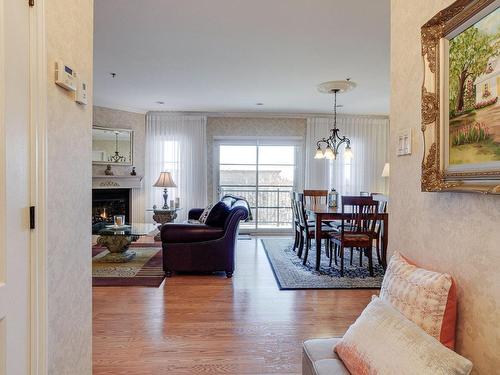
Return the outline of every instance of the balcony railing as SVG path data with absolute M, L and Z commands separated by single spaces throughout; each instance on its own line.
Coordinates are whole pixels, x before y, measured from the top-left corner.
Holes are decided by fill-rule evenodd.
M 263 228 L 269 229 L 278 228 L 291 228 L 292 220 L 292 215 L 290 193 L 293 189 L 293 186 L 259 185 L 258 187 L 249 185 L 224 185 L 220 187 L 220 196 L 228 194 L 244 197 L 248 201 L 253 214 L 253 220 L 250 222 L 242 223 L 242 227 Z

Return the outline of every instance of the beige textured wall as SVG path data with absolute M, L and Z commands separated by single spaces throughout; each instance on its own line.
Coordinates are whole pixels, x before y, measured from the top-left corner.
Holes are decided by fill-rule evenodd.
M 262 118 L 256 117 L 252 118 L 216 117 L 209 117 L 207 120 L 207 156 L 208 202 L 212 202 L 213 198 L 213 145 L 214 137 L 227 136 L 242 136 L 277 137 L 275 136 L 302 137 L 305 139 L 306 129 L 306 120 L 294 118 Z
M 399 250 L 421 265 L 440 271 L 447 271 L 456 279 L 458 287 L 458 352 L 471 359 L 474 364 L 474 373 L 487 375 L 499 372 L 500 364 L 500 197 L 453 193 L 420 193 L 420 170 L 423 148 L 420 130 L 420 98 L 422 79 L 422 62 L 420 52 L 420 27 L 440 10 L 451 4 L 452 0 L 430 0 L 424 1 L 392 0 L 391 5 L 391 167 L 390 194 L 390 251 Z M 400 157 L 395 156 L 397 130 L 411 126 L 414 136 L 413 155 Z
M 93 0 L 52 0 L 45 2 L 47 41 L 48 85 L 47 89 L 48 157 L 47 271 L 48 295 L 48 373 L 60 375 L 91 375 L 91 313 L 92 309 L 91 288 L 91 262 L 90 251 L 91 235 L 88 225 L 91 212 L 91 177 L 92 65 Z M 54 61 L 59 58 L 72 67 L 90 86 L 88 105 L 82 106 L 75 103 L 73 94 L 55 85 L 54 80 Z
M 145 114 L 136 113 L 96 106 L 93 107 L 93 125 L 112 128 L 130 129 L 134 131 L 134 143 L 133 164 L 136 168 L 137 175 L 144 176 L 145 166 Z M 128 175 L 131 170 L 131 166 L 112 166 L 115 175 Z M 93 175 L 103 175 L 106 166 L 102 165 L 96 165 L 92 167 Z

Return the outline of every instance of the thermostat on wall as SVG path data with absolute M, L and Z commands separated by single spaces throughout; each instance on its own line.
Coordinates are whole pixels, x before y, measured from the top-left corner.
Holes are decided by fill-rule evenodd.
M 73 69 L 67 65 L 66 65 L 60 60 L 56 62 L 55 83 L 60 86 L 67 90 L 72 91 L 76 91 L 76 81 L 75 77 L 76 75 Z

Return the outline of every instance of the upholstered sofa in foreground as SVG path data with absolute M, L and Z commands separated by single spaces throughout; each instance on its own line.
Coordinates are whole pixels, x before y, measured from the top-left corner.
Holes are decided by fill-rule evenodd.
M 350 372 L 346 368 L 338 356 L 332 349 L 340 340 L 340 338 L 330 338 L 326 339 L 313 339 L 305 341 L 303 345 L 302 368 L 302 375 L 350 375 Z
M 392 257 L 382 283 L 380 295 L 372 297 L 371 301 L 356 320 L 349 328 L 342 338 L 329 338 L 306 340 L 303 345 L 302 375 L 357 375 L 361 374 L 408 375 L 469 375 L 472 369 L 472 363 L 454 351 L 455 343 L 456 308 L 456 287 L 450 275 L 419 268 L 397 252 Z

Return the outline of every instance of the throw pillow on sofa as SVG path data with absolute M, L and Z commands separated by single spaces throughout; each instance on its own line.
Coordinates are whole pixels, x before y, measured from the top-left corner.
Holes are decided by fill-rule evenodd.
M 230 209 L 224 202 L 220 201 L 213 206 L 208 215 L 205 221 L 206 225 L 217 227 L 224 227 L 225 222 L 230 212 Z
M 213 204 L 209 204 L 204 210 L 198 219 L 199 223 L 205 224 L 208 217 L 213 206 Z
M 427 270 L 409 263 L 406 259 L 396 252 L 391 258 L 381 287 L 380 298 L 388 302 L 406 317 L 450 349 L 454 349 L 456 321 L 456 289 L 451 275 Z
M 443 375 L 469 375 L 473 366 L 469 360 L 459 355 L 443 345 L 403 315 L 386 301 L 374 296 L 372 300 L 334 349 L 346 367 L 352 375 L 378 374 L 382 375 L 420 375 L 424 374 Z

